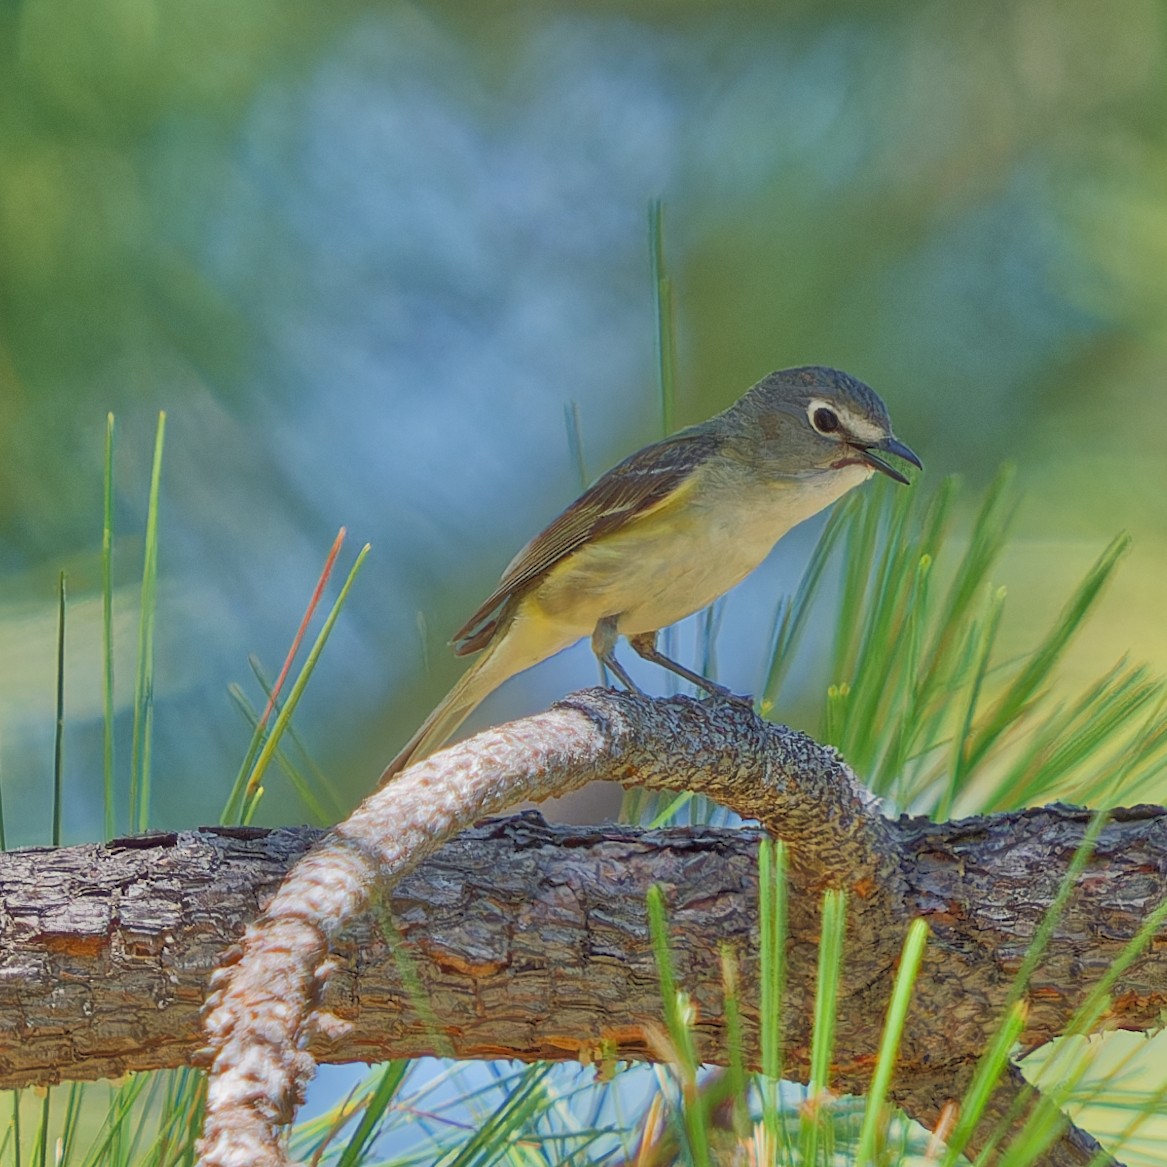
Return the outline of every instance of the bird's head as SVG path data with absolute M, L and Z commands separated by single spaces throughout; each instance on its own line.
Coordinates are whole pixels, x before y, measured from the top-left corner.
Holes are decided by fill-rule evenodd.
M 777 371 L 757 382 L 724 416 L 740 439 L 753 432 L 759 458 L 771 473 L 785 477 L 807 477 L 853 466 L 866 467 L 869 473 L 877 470 L 900 483 L 910 482 L 903 472 L 882 457 L 886 453 L 922 469 L 920 458 L 895 436 L 885 404 L 869 386 L 840 370 L 818 366 L 808 366 Z

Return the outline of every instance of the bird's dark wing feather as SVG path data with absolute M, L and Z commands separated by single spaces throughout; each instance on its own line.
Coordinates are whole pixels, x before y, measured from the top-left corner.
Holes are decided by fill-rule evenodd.
M 664 504 L 694 469 L 715 451 L 720 439 L 704 430 L 686 430 L 637 451 L 600 478 L 513 558 L 496 588 L 453 638 L 456 655 L 465 655 L 485 647 L 500 624 L 506 620 L 518 599 L 534 584 L 543 578 L 552 568 L 583 545 L 623 527 L 627 522 Z

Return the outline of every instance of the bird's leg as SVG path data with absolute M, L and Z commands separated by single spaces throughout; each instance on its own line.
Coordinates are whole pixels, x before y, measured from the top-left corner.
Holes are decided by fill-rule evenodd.
M 671 671 L 713 696 L 752 707 L 752 698 L 736 694 L 727 688 L 706 678 L 662 653 L 656 646 L 658 631 L 653 631 L 629 636 L 629 642 L 636 653 L 643 658 Z
M 614 651 L 618 636 L 616 615 L 602 617 L 598 622 L 591 637 L 592 650 L 601 663 L 622 683 L 629 692 L 645 696 L 640 687 L 634 682 L 615 656 Z

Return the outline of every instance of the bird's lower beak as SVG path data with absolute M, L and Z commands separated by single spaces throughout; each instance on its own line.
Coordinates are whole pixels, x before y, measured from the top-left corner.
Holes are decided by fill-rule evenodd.
M 898 482 L 907 485 L 910 481 L 903 473 L 881 458 L 876 452 L 891 454 L 912 464 L 922 470 L 922 463 L 917 455 L 907 446 L 891 435 L 887 437 L 869 445 L 855 447 L 860 458 L 869 465 Z

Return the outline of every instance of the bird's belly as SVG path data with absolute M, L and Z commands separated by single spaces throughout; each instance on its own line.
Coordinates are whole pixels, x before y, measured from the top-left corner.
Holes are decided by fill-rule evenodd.
M 868 475 L 860 470 L 855 476 L 835 474 L 828 489 L 820 490 L 801 482 L 795 490 L 786 484 L 769 486 L 752 497 L 735 497 L 726 505 L 690 506 L 673 515 L 654 515 L 584 546 L 554 568 L 531 597 L 546 620 L 575 627 L 578 635 L 590 634 L 600 618 L 617 616 L 619 632 L 628 636 L 665 627 L 701 609 L 734 586 L 762 562 L 780 537 L 796 524 L 815 513 Z
M 621 634 L 633 635 L 666 627 L 703 608 L 736 585 L 761 563 L 773 546 L 773 539 L 761 544 L 752 544 L 719 534 L 708 533 L 707 537 L 694 540 L 684 556 L 668 562 L 647 562 L 639 575 L 636 593 L 627 597 L 618 614 L 618 629 Z

